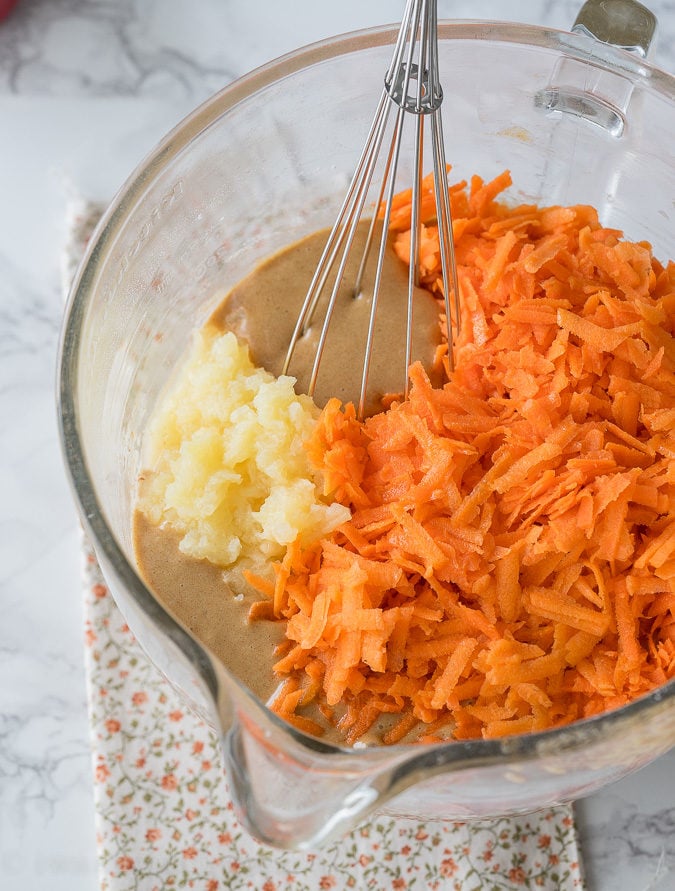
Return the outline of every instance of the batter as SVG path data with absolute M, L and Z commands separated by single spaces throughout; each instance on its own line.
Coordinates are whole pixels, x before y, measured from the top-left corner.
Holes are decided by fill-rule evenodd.
M 272 670 L 275 646 L 284 638 L 282 623 L 270 621 L 247 622 L 248 607 L 261 596 L 250 590 L 237 571 L 226 571 L 205 560 L 197 560 L 179 551 L 177 533 L 152 523 L 137 509 L 134 524 L 135 551 L 140 572 L 163 605 L 264 702 L 272 696 L 279 682 Z M 314 233 L 263 262 L 230 292 L 207 323 L 221 330 L 231 330 L 248 343 L 254 363 L 280 375 L 296 320 L 329 231 Z M 364 276 L 364 294 L 355 297 L 346 285 L 341 289 L 318 379 L 315 401 L 321 406 L 332 396 L 357 402 L 360 389 L 362 364 L 374 274 Z M 384 268 L 369 382 L 368 412 L 377 411 L 382 394 L 400 392 L 404 384 L 408 269 L 390 250 Z M 433 297 L 426 290 L 416 289 L 413 356 L 431 370 L 440 336 L 438 308 Z M 320 326 L 316 323 L 310 332 L 299 341 L 289 373 L 298 379 L 297 392 L 306 392 Z M 361 256 L 357 243 L 343 281 L 354 282 Z M 359 245 L 365 242 L 367 228 L 363 224 L 357 236 Z

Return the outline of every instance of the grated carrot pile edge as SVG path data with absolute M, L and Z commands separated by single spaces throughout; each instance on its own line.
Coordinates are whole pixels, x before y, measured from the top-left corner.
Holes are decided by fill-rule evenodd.
M 444 386 L 433 388 L 420 364 L 412 366 L 410 397 L 361 422 L 351 406 L 329 401 L 306 448 L 325 479 L 326 492 L 351 509 L 353 517 L 330 536 L 304 548 L 296 541 L 276 568 L 275 586 L 258 585 L 268 605 L 253 612 L 286 621 L 286 637 L 274 670 L 284 681 L 271 707 L 304 731 L 320 734 L 321 724 L 302 713 L 310 703 L 352 744 L 387 717 L 383 741 L 492 738 L 547 729 L 616 708 L 675 677 L 675 263 L 659 264 L 647 243 L 626 242 L 620 232 L 602 227 L 593 207 L 508 206 L 497 198 L 512 182 L 507 171 L 486 184 L 479 177 L 450 187 L 462 312 L 454 369 Z M 422 284 L 439 297 L 443 296 L 432 177 L 424 180 L 421 249 Z M 392 219 L 397 254 L 408 262 L 410 193 L 397 196 Z

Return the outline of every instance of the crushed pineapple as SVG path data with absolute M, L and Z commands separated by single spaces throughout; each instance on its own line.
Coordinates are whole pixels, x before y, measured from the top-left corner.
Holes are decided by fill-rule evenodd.
M 196 332 L 184 367 L 155 414 L 146 437 L 145 475 L 138 506 L 150 521 L 180 533 L 180 550 L 189 556 L 206 559 L 219 566 L 261 569 L 270 561 L 282 556 L 287 545 L 299 537 L 305 542 L 324 535 L 349 518 L 349 510 L 324 498 L 320 479 L 310 466 L 303 445 L 313 428 L 318 411 L 310 398 L 294 393 L 292 377 L 276 377 L 252 364 L 246 347 L 231 333 L 209 328 Z

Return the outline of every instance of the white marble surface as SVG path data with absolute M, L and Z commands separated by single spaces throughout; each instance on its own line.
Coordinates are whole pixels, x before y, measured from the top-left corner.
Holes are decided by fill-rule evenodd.
M 340 32 L 397 20 L 402 6 L 398 0 L 298 0 L 291 3 L 272 0 L 22 0 L 0 29 L 0 528 L 0 875 L 2 891 L 80 891 L 97 887 L 88 736 L 84 685 L 78 525 L 61 465 L 54 407 L 54 370 L 61 309 L 60 260 L 66 206 L 72 190 L 106 201 L 157 139 L 199 101 L 243 72 L 299 45 Z M 675 757 L 675 752 L 579 806 L 586 867 L 591 891 L 675 890 Z M 509 19 L 564 28 L 572 24 L 579 4 L 574 0 L 526 0 L 467 2 L 439 1 L 440 16 Z M 652 60 L 659 66 L 675 72 L 675 1 L 654 0 L 649 4 L 661 21 L 660 39 Z

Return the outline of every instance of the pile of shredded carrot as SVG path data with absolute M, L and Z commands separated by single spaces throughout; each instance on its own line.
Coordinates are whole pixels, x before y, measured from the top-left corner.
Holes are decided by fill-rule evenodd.
M 326 491 L 352 510 L 351 520 L 311 547 L 291 546 L 276 570 L 275 583 L 250 578 L 266 596 L 251 614 L 286 621 L 286 636 L 275 669 L 284 682 L 272 707 L 303 730 L 320 734 L 320 724 L 306 714 L 310 703 L 352 743 L 386 719 L 383 741 L 489 738 L 547 729 L 618 707 L 675 677 L 675 263 L 660 265 L 647 243 L 630 243 L 617 231 L 603 227 L 592 207 L 509 206 L 496 198 L 512 181 L 506 172 L 487 184 L 477 177 L 450 187 L 462 311 L 453 372 L 442 387 L 433 388 L 420 365 L 412 366 L 410 397 L 361 423 L 352 406 L 330 401 L 307 448 L 325 477 Z M 440 297 L 442 288 L 432 179 L 426 178 L 421 251 L 424 284 Z M 410 193 L 397 197 L 393 218 L 397 252 L 408 261 Z

